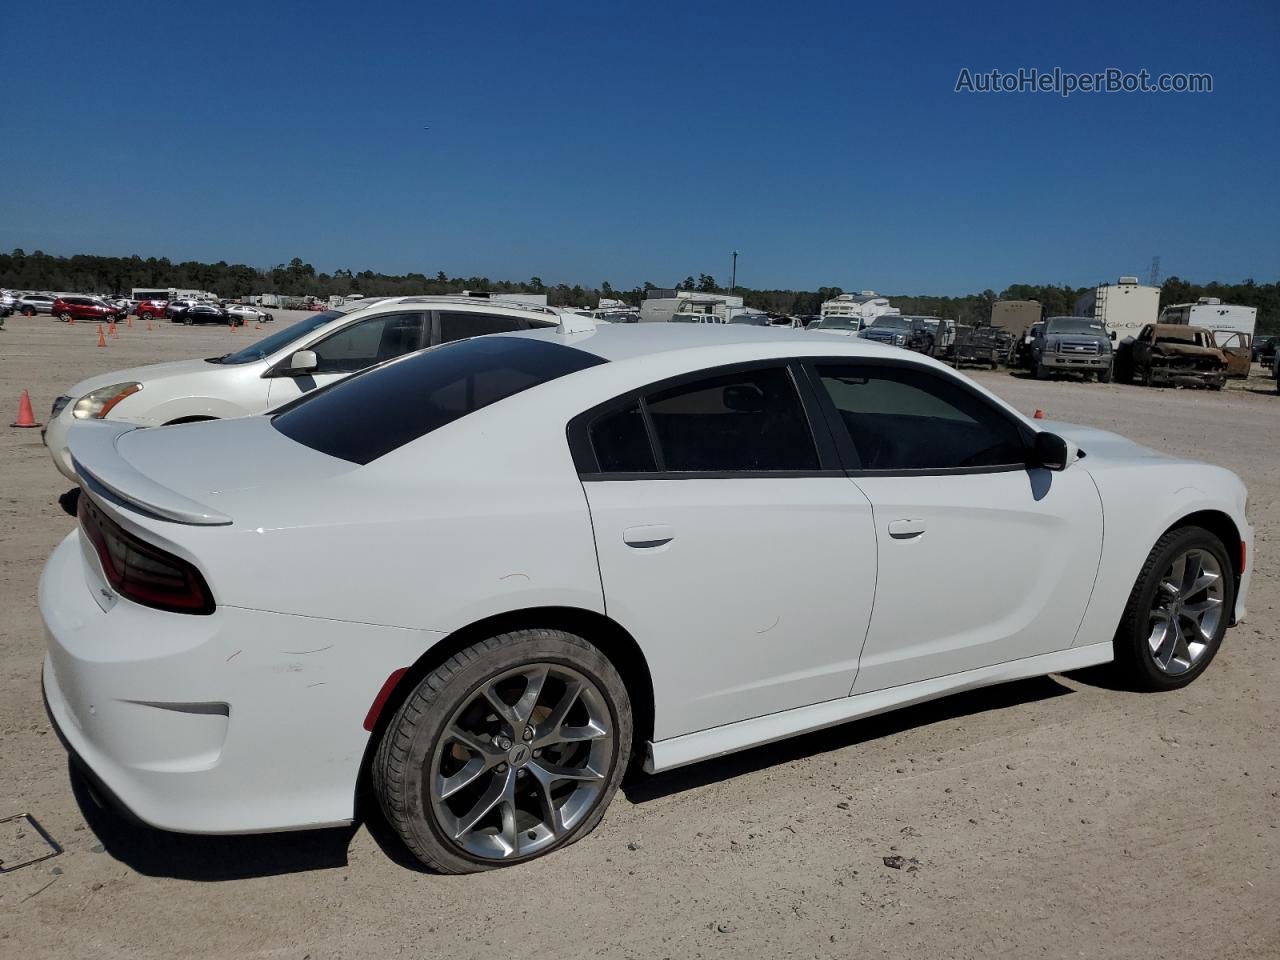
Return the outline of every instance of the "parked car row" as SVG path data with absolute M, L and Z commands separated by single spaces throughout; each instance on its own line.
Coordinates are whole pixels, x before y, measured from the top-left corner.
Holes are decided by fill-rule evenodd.
M 226 835 L 349 824 L 369 792 L 410 852 L 428 867 L 459 874 L 523 862 L 572 844 L 597 826 L 627 770 L 657 772 L 982 685 L 1111 663 L 1124 686 L 1173 691 L 1203 674 L 1246 609 L 1254 556 L 1245 485 L 1228 469 L 1158 454 L 1105 431 L 1030 419 L 960 373 L 927 356 L 856 337 L 826 337 L 748 325 L 608 324 L 489 301 L 410 296 L 316 315 L 217 360 L 139 368 L 85 380 L 57 401 L 47 437 L 57 466 L 80 484 L 77 526 L 50 556 L 38 595 L 50 647 L 41 678 L 51 719 L 99 797 L 159 829 Z M 715 576 L 766 550 L 779 577 Z

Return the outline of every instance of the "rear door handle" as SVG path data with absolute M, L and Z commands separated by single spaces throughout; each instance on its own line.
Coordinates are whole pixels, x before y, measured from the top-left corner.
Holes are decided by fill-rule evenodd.
M 888 525 L 890 536 L 895 539 L 912 539 L 920 536 L 925 532 L 926 526 L 924 519 L 900 519 L 892 522 Z
M 623 539 L 626 544 L 637 549 L 652 548 L 662 546 L 674 539 L 675 533 L 673 526 L 665 524 L 647 524 L 626 528 L 623 532 Z

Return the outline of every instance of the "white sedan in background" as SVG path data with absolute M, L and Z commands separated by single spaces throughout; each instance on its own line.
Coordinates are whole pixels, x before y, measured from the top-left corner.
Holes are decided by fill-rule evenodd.
M 109 421 L 76 424 L 69 439 L 82 479 L 79 527 L 54 551 L 41 577 L 40 604 L 50 643 L 42 677 L 51 717 L 99 794 L 155 827 L 203 834 L 269 831 L 349 823 L 366 781 L 409 849 L 429 867 L 461 873 L 530 860 L 582 837 L 599 821 L 633 756 L 654 772 L 982 685 L 1111 662 L 1127 684 L 1159 691 L 1184 686 L 1208 667 L 1230 623 L 1244 617 L 1252 539 L 1242 482 L 1222 467 L 1166 457 L 1102 431 L 1029 420 L 972 381 L 930 359 L 855 339 L 758 328 L 645 324 L 482 337 L 412 354 L 345 380 L 268 416 L 147 430 Z M 765 558 L 769 576 L 743 578 Z
M 156 364 L 96 376 L 80 382 L 54 400 L 45 439 L 55 465 L 70 481 L 78 480 L 65 439 L 69 428 L 80 420 L 107 420 L 154 426 L 247 416 L 272 409 L 362 369 L 428 346 L 489 333 L 505 333 L 556 325 L 559 315 L 546 308 L 476 298 L 415 296 L 357 301 L 330 311 L 316 313 L 242 349 L 217 357 Z
M 231 303 L 222 308 L 230 315 L 244 323 L 265 322 L 270 322 L 274 320 L 273 315 L 262 309 L 250 305 Z

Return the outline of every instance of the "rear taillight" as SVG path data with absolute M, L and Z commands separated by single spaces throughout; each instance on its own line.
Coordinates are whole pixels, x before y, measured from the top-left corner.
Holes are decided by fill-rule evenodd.
M 109 518 L 83 492 L 79 498 L 78 514 L 82 531 L 93 546 L 100 560 L 104 575 L 112 587 L 121 595 L 140 604 L 165 611 L 203 615 L 211 614 L 215 609 L 213 598 L 203 577 L 193 565 L 130 534 Z

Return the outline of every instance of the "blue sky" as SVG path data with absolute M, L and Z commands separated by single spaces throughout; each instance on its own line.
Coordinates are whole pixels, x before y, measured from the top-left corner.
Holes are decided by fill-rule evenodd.
M 953 295 L 1021 281 L 1083 284 L 1146 272 L 1158 253 L 1164 274 L 1199 280 L 1280 279 L 1280 4 L 1257 2 L 902 4 L 707 2 L 617 4 L 606 2 L 318 3 L 34 3 L 9 5 L 0 110 L 9 141 L 0 156 L 0 247 L 274 264 L 298 255 L 320 269 L 415 271 L 629 287 L 646 280 L 665 286 L 703 270 L 726 282 L 730 250 L 740 250 L 739 282 L 753 287 L 842 288 Z M 1108 68 L 1212 73 L 1212 94 L 956 94 L 960 69 L 1013 71 L 1022 66 L 1088 72 Z

